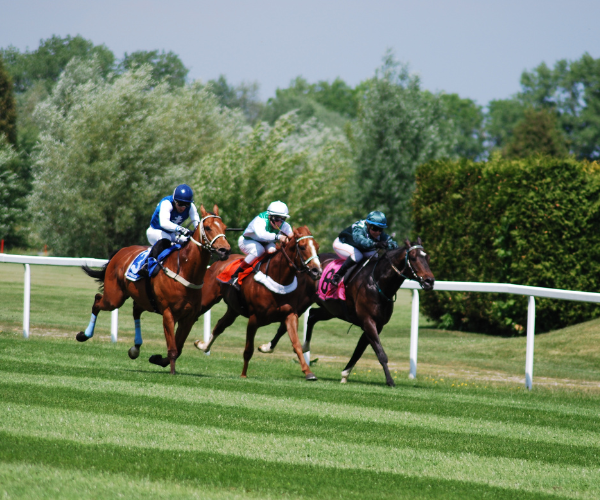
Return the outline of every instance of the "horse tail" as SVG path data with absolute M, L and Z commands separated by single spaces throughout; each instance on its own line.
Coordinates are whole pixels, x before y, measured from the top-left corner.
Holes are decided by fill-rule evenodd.
M 86 265 L 81 266 L 81 269 L 89 276 L 94 279 L 99 283 L 99 288 L 101 292 L 104 287 L 104 283 L 106 272 L 107 267 L 111 260 L 117 252 L 117 251 L 110 253 L 108 261 L 100 270 L 94 270 Z

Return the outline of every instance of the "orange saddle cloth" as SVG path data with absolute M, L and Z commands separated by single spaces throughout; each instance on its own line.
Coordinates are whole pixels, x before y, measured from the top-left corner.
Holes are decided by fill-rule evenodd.
M 223 270 L 217 277 L 218 280 L 224 283 L 230 282 L 229 281 L 240 265 L 243 260 L 241 257 L 231 262 Z M 262 261 L 266 254 L 255 260 L 252 266 L 242 271 L 238 276 L 238 284 L 242 284 L 244 278 L 252 273 L 255 266 L 261 261 Z

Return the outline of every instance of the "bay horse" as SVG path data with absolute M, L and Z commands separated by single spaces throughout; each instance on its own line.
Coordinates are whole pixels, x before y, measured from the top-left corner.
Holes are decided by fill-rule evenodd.
M 196 341 L 194 346 L 207 353 L 217 337 L 241 315 L 248 318 L 242 377 L 247 377 L 248 366 L 254 350 L 254 338 L 259 327 L 278 322 L 282 324 L 283 332 L 287 332 L 307 380 L 317 380 L 304 359 L 298 336 L 298 317 L 308 306 L 303 306 L 307 292 L 306 285 L 319 280 L 322 270 L 318 254 L 319 246 L 307 227 L 295 228 L 292 236 L 287 242 L 280 245 L 278 250 L 260 263 L 260 270 L 278 284 L 289 286 L 296 280 L 299 284 L 295 290 L 285 294 L 275 293 L 248 275 L 242 282 L 240 292 L 232 286 L 218 280 L 217 276 L 234 260 L 245 256 L 233 255 L 226 261 L 211 265 L 206 275 L 204 292 L 202 298 L 201 315 L 223 299 L 228 306 L 225 314 L 217 323 L 208 342 Z M 299 281 L 297 275 L 307 273 L 308 277 Z M 258 265 L 254 264 L 255 273 Z
M 406 238 L 404 247 L 392 250 L 380 251 L 372 258 L 357 264 L 344 278 L 346 290 L 346 300 L 321 300 L 317 295 L 317 283 L 312 291 L 312 299 L 320 306 L 310 310 L 307 326 L 306 341 L 303 347 L 304 352 L 309 351 L 314 325 L 318 322 L 338 318 L 360 327 L 363 331 L 352 356 L 342 373 L 342 383 L 346 383 L 354 367 L 364 352 L 367 346 L 371 345 L 385 373 L 387 386 L 395 386 L 388 367 L 388 359 L 380 340 L 380 333 L 392 316 L 396 294 L 405 279 L 411 279 L 417 281 L 424 291 L 433 290 L 435 279 L 429 267 L 429 256 L 424 251 L 420 237 L 414 245 Z M 272 352 L 283 334 L 280 327 L 274 338 L 270 342 L 259 347 L 260 352 Z M 340 258 L 335 254 L 323 254 L 319 256 L 324 267 L 331 261 Z
M 148 277 L 138 281 L 130 281 L 124 276 L 135 257 L 148 248 L 147 246 L 131 246 L 120 249 L 101 270 L 95 271 L 83 265 L 83 270 L 101 284 L 101 293 L 96 294 L 92 310 L 92 318 L 86 332 L 79 332 L 75 338 L 82 343 L 93 336 L 95 320 L 100 311 L 111 311 L 121 307 L 129 296 L 133 299 L 133 315 L 136 326 L 136 345 L 129 350 L 130 357 L 134 359 L 138 356 L 141 343 L 141 328 L 138 324 L 143 311 L 157 312 L 163 316 L 163 326 L 168 354 L 166 358 L 158 354 L 150 357 L 149 362 L 163 367 L 170 366 L 170 373 L 175 375 L 175 362 L 181 353 L 186 339 L 197 318 L 201 306 L 205 273 L 213 251 L 222 261 L 229 256 L 231 248 L 225 236 L 226 227 L 218 213 L 218 206 L 214 205 L 212 214 L 208 212 L 200 205 L 201 220 L 188 242 L 178 251 L 171 253 L 164 261 L 162 271 L 147 284 Z M 178 328 L 174 333 L 176 323 Z M 139 345 L 137 342 L 139 332 Z

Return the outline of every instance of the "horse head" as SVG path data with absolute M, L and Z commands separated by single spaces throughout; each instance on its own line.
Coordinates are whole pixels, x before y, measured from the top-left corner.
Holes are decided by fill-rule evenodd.
M 405 265 L 403 274 L 409 278 L 418 282 L 424 290 L 428 291 L 433 289 L 435 278 L 429 267 L 430 256 L 424 250 L 420 236 L 416 242 L 412 244 L 409 239 L 405 239 L 406 250 L 405 257 Z
M 194 239 L 200 243 L 202 247 L 212 253 L 216 252 L 220 261 L 226 260 L 229 256 L 231 249 L 230 245 L 225 236 L 226 226 L 219 215 L 218 207 L 215 203 L 212 213 L 206 211 L 203 205 L 200 206 L 200 210 L 201 220 L 193 235 Z
M 314 238 L 307 226 L 303 226 L 293 230 L 293 235 L 283 247 L 282 250 L 286 255 L 291 265 L 301 272 L 305 272 L 314 280 L 318 280 L 322 272 L 321 264 L 318 255 L 319 245 Z

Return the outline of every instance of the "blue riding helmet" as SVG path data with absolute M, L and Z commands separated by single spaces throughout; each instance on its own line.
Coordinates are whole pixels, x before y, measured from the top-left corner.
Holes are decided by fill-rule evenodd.
M 380 211 L 373 211 L 368 214 L 366 221 L 369 224 L 383 228 L 387 228 L 387 221 L 386 217 L 384 213 Z
M 173 193 L 173 199 L 180 202 L 185 203 L 191 204 L 194 198 L 193 191 L 189 186 L 185 184 L 181 184 L 176 187 Z

